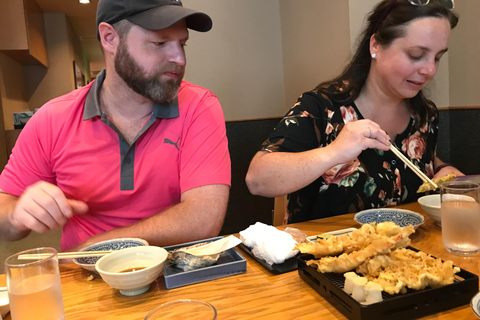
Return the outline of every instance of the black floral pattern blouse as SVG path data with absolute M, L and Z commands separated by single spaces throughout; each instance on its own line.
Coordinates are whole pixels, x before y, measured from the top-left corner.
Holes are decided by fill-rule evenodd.
M 311 184 L 289 195 L 287 208 L 290 222 L 296 222 L 356 212 L 366 209 L 390 206 L 416 201 L 420 195 L 416 191 L 423 182 L 418 176 L 390 151 L 366 149 L 353 162 L 336 166 L 332 168 Z M 301 152 L 331 144 L 347 122 L 364 118 L 355 105 L 339 105 L 331 101 L 326 95 L 315 92 L 308 92 L 303 94 L 280 122 L 270 136 L 262 145 L 261 150 L 272 152 Z M 405 131 L 397 136 L 394 145 L 430 178 L 434 173 L 433 163 L 438 132 L 438 111 L 434 117 L 418 130 L 413 116 Z

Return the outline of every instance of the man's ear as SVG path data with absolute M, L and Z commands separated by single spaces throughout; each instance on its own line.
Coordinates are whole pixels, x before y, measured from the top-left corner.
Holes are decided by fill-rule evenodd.
M 101 44 L 105 52 L 108 52 L 114 54 L 119 43 L 119 36 L 117 32 L 112 25 L 109 24 L 104 22 L 101 22 L 98 27 L 98 30 Z

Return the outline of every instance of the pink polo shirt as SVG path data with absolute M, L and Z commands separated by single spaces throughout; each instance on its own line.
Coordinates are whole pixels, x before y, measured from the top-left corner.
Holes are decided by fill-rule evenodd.
M 224 118 L 218 99 L 208 90 L 183 81 L 179 91 L 178 100 L 167 106 L 156 106 L 151 118 L 133 144 L 129 146 L 101 111 L 98 104 L 98 94 L 105 76 L 103 71 L 93 83 L 64 96 L 49 101 L 29 120 L 18 139 L 8 163 L 0 177 L 0 189 L 12 195 L 20 196 L 29 185 L 41 180 L 57 185 L 68 197 L 84 201 L 88 204 L 89 210 L 87 214 L 73 216 L 64 227 L 61 242 L 62 251 L 70 248 L 95 235 L 117 227 L 126 226 L 153 215 L 171 206 L 179 203 L 181 194 L 187 190 L 204 185 L 221 184 L 230 185 L 231 173 Z

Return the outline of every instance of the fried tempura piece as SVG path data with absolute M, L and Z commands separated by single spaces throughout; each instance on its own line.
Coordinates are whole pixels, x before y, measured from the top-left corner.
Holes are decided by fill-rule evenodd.
M 343 252 L 343 240 L 339 237 L 331 236 L 333 237 L 322 238 L 324 239 L 318 238 L 316 243 L 301 243 L 296 245 L 296 249 L 303 253 L 307 253 L 312 254 L 317 258 L 328 256 L 337 255 Z
M 401 227 L 392 222 L 384 222 L 376 225 L 373 223 L 361 225 L 363 226 L 360 229 L 352 233 L 352 235 L 350 243 L 345 244 L 344 252 L 349 253 L 366 247 L 370 244 L 375 240 L 387 237 L 391 237 L 401 234 L 403 239 L 396 243 L 395 248 L 407 247 L 410 243 L 410 239 L 408 238 L 411 234 L 415 232 L 414 227 L 410 225 L 405 227 Z
M 422 252 L 418 252 L 408 249 L 398 249 L 393 251 L 388 255 L 378 255 L 367 261 L 358 267 L 356 271 L 362 274 L 368 279 L 381 285 L 384 291 L 390 294 L 395 294 L 401 292 L 405 292 L 407 287 L 416 290 L 424 289 L 426 286 L 437 287 L 453 283 L 455 273 L 460 272 L 459 268 L 453 266 L 452 261 L 442 261 Z
M 295 248 L 302 252 L 312 254 L 318 259 L 323 257 L 339 255 L 341 253 L 351 253 L 365 248 L 370 245 L 374 241 L 382 238 L 391 237 L 402 233 L 404 239 L 395 246 L 396 248 L 408 246 L 410 243 L 408 236 L 415 231 L 413 226 L 401 227 L 392 222 L 383 222 L 375 226 L 375 223 L 365 224 L 359 229 L 352 232 L 351 234 L 338 237 L 326 235 L 318 239 L 313 243 L 307 243 L 297 244 Z
M 453 173 L 448 174 L 448 175 L 432 179 L 432 181 L 440 187 L 440 185 L 447 183 L 454 179 L 456 176 L 456 174 L 452 172 Z M 427 182 L 425 182 L 418 188 L 417 193 L 421 193 L 435 190 L 433 186 L 429 183 Z
M 351 253 L 344 253 L 337 257 L 325 257 L 319 260 L 310 260 L 305 263 L 309 266 L 316 266 L 318 271 L 324 273 L 330 272 L 341 273 L 350 271 L 356 268 L 366 260 L 375 256 L 378 254 L 384 254 L 389 252 L 399 241 L 403 240 L 403 235 L 400 234 L 392 237 L 384 237 L 375 240 L 365 248 Z

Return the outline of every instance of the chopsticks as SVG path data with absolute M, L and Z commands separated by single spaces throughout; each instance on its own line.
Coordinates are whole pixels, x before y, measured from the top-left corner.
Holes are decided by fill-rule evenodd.
M 406 157 L 404 156 L 402 152 L 398 150 L 395 146 L 391 145 L 390 146 L 390 150 L 399 158 L 418 176 L 425 182 L 431 184 L 436 190 L 438 187 L 438 185 L 430 179 L 416 166 Z
M 107 250 L 109 251 L 95 251 L 73 252 L 61 252 L 57 254 L 59 260 L 60 259 L 71 259 L 75 258 L 92 257 L 102 256 L 112 252 L 112 250 Z M 18 256 L 19 261 L 20 260 L 33 260 L 40 259 L 51 256 L 51 254 L 24 254 Z

